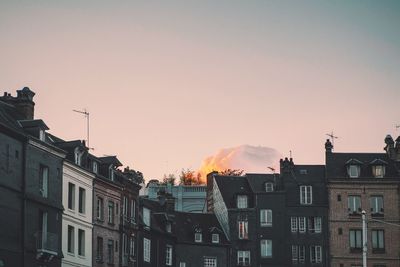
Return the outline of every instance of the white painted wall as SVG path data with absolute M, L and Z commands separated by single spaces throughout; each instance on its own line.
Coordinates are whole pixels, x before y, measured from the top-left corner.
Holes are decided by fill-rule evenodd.
M 63 200 L 64 212 L 62 218 L 62 249 L 64 256 L 62 260 L 62 266 L 68 267 L 71 266 L 77 267 L 78 266 L 92 266 L 92 231 L 93 227 L 92 223 L 93 193 L 93 184 L 94 174 L 87 171 L 72 163 L 64 161 L 63 170 Z M 85 231 L 85 255 L 83 256 L 78 255 L 78 229 Z M 75 204 L 73 209 L 68 209 L 68 193 L 69 183 L 75 184 Z M 68 252 L 68 225 L 74 227 L 74 253 Z M 79 213 L 79 188 L 83 188 L 85 191 L 85 206 L 84 213 Z

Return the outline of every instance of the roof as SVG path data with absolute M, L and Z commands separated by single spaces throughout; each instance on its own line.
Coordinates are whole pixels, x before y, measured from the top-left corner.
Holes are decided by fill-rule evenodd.
M 212 244 L 212 234 L 215 233 L 219 234 L 219 244 L 227 244 L 228 241 L 214 213 L 195 213 L 179 212 L 175 212 L 175 231 L 177 238 L 178 244 L 179 242 L 186 243 L 194 243 L 194 237 L 195 229 L 201 230 L 202 234 L 202 244 L 207 243 Z
M 214 177 L 217 184 L 220 189 L 220 191 L 227 208 L 236 208 L 235 196 L 242 194 L 251 195 L 252 190 L 245 176 L 225 176 L 215 175 Z
M 107 156 L 103 157 L 98 157 L 99 160 L 103 163 L 108 164 L 112 164 L 118 167 L 118 166 L 122 166 L 122 164 L 117 158 L 117 156 Z
M 48 126 L 45 124 L 43 120 L 39 119 L 34 119 L 36 120 L 18 120 L 18 123 L 24 128 L 28 128 L 39 127 L 46 130 L 49 130 Z
M 325 181 L 325 165 L 294 165 L 293 173 L 297 182 L 300 183 L 318 182 L 321 181 L 321 182 Z
M 279 178 L 279 174 L 258 174 L 248 173 L 250 174 L 246 174 L 245 178 L 246 177 L 251 188 L 254 193 L 265 193 L 265 184 L 266 182 L 270 182 L 275 184 L 275 180 Z
M 388 165 L 381 163 L 386 166 L 385 178 L 399 178 L 399 172 L 396 168 L 396 163 L 392 160 L 389 157 L 386 153 L 328 153 L 327 156 L 326 161 L 327 179 L 344 178 L 348 178 L 346 164 L 349 164 L 353 161 L 351 160 L 359 162 L 360 170 L 360 178 L 373 178 L 372 174 L 371 165 L 375 164 L 379 162 L 384 162 Z

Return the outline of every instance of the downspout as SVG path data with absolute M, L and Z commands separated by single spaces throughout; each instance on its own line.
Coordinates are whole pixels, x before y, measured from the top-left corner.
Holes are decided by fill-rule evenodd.
M 21 222 L 21 226 L 22 234 L 21 232 L 22 240 L 21 244 L 22 252 L 22 266 L 25 266 L 25 258 L 26 254 L 25 247 L 26 236 L 25 221 L 26 199 L 26 168 L 27 168 L 26 164 L 27 160 L 26 161 L 27 149 L 27 144 L 28 140 L 24 140 L 23 142 L 22 159 L 22 189 L 21 187 L 22 193 L 22 199 Z

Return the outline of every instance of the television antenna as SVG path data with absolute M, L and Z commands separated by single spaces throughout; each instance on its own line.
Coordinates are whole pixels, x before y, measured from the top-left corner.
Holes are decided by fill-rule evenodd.
M 332 130 L 330 134 L 325 134 L 331 138 L 332 146 L 334 146 L 334 139 L 338 139 L 339 137 L 334 135 L 333 131 Z
M 398 130 L 400 127 L 400 125 L 395 125 L 396 130 Z
M 74 112 L 82 114 L 85 116 L 87 123 L 87 137 L 86 142 L 87 140 L 87 146 L 89 149 L 93 149 L 94 148 L 90 148 L 89 143 L 89 120 L 90 122 L 89 115 L 90 115 L 88 111 L 85 108 L 83 111 L 79 110 L 73 110 Z

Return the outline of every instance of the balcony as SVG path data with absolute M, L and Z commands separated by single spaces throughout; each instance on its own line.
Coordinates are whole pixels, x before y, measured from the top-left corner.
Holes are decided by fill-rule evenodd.
M 43 232 L 39 231 L 34 234 L 36 240 L 36 244 L 37 258 L 44 259 L 49 262 L 53 257 L 57 255 L 60 250 L 59 243 L 59 237 L 57 234 L 48 232 Z

